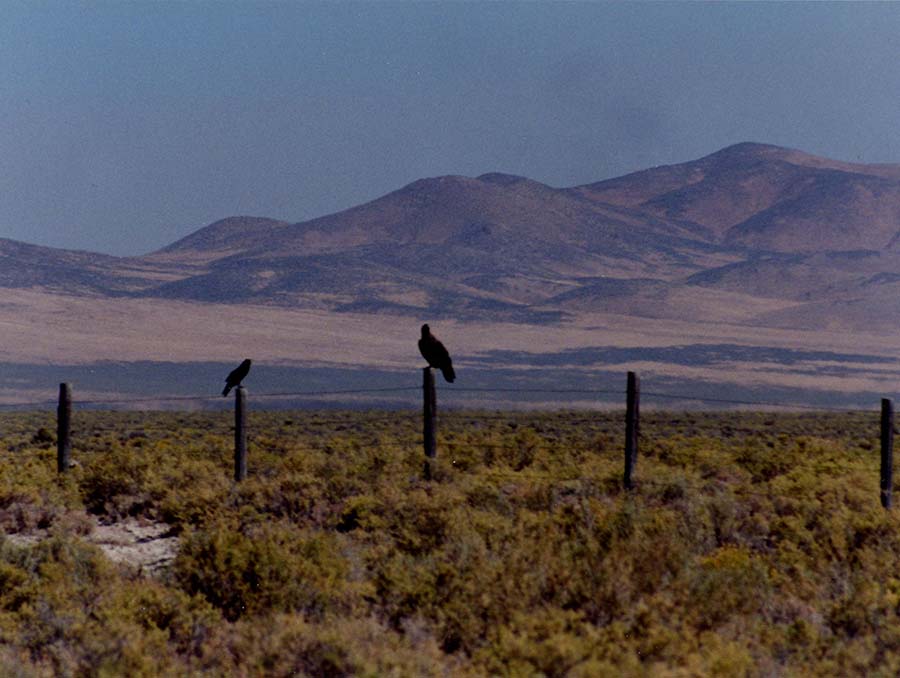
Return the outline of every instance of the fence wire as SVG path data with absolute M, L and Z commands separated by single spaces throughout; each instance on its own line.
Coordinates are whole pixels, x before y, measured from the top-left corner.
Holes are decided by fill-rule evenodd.
M 678 392 L 662 392 L 650 390 L 641 390 L 641 398 L 698 403 L 829 412 L 872 412 L 875 408 L 844 407 L 768 400 L 727 398 Z M 342 389 L 320 389 L 253 393 L 249 394 L 253 400 L 271 400 L 291 398 L 325 398 L 333 396 L 360 396 L 395 393 L 411 393 L 422 389 L 422 385 L 398 385 L 385 387 Z M 623 397 L 626 391 L 621 389 L 540 387 L 464 387 L 452 386 L 445 393 L 582 395 L 587 396 L 612 396 Z M 222 394 L 186 394 L 133 397 L 121 397 L 73 399 L 73 406 L 127 406 L 151 403 L 157 404 L 201 402 L 215 403 L 223 400 Z M 57 407 L 57 400 L 43 399 L 39 400 L 8 403 L 0 403 L 0 411 L 48 410 Z M 466 409 L 472 406 L 463 403 L 441 411 L 441 416 L 476 416 Z M 490 417 L 479 413 L 478 418 L 486 419 Z
M 599 426 L 605 435 L 612 420 L 610 412 L 598 410 L 594 417 L 581 410 L 543 412 L 540 419 L 534 420 L 534 413 L 529 411 L 487 412 L 461 408 L 439 411 L 438 419 L 448 421 L 446 431 L 478 423 L 520 425 L 531 424 L 531 432 L 551 434 L 542 438 L 522 441 L 456 440 L 451 436 L 439 441 L 439 447 L 451 457 L 449 468 L 455 466 L 451 456 L 459 449 L 521 451 L 523 446 L 549 450 L 572 443 L 564 436 L 555 436 L 554 425 Z M 308 414 L 286 425 L 303 427 L 305 433 L 315 437 L 310 449 L 328 448 L 327 438 L 319 438 L 318 431 L 325 427 L 333 427 L 322 434 L 337 438 L 349 432 L 355 436 L 352 449 L 374 446 L 401 454 L 420 454 L 423 446 L 422 437 L 409 435 L 410 424 L 422 423 L 421 411 L 399 410 L 387 413 L 383 410 L 365 411 L 355 410 L 346 414 L 324 415 L 307 410 Z M 645 398 L 822 412 L 875 414 L 878 408 L 837 407 L 765 400 L 736 399 L 692 394 L 641 390 L 641 396 Z M 759 490 L 722 481 L 681 478 L 668 480 L 638 477 L 633 480 L 635 489 L 682 490 L 707 494 L 721 490 L 731 490 L 738 496 L 772 497 L 772 492 L 763 485 Z M 609 483 L 617 480 L 613 476 L 581 475 L 576 471 L 543 472 L 538 469 L 480 468 L 478 474 L 504 482 L 540 480 L 555 483 Z M 354 389 L 312 390 L 255 393 L 251 396 L 257 399 L 304 398 L 413 392 L 422 389 L 417 385 L 392 386 Z M 131 405 L 144 403 L 193 402 L 223 402 L 221 394 L 122 398 L 91 398 L 73 401 L 73 406 Z M 446 392 L 606 395 L 623 396 L 626 391 L 605 389 L 452 387 Z M 73 429 L 75 435 L 97 437 L 104 434 L 130 435 L 119 427 L 103 422 L 90 423 L 80 419 Z M 405 434 L 393 441 L 378 438 L 379 431 L 366 430 L 369 425 L 384 422 L 404 425 Z M 47 410 L 58 406 L 55 400 L 0 404 L 1 411 Z M 216 435 L 228 434 L 233 429 L 226 423 L 220 423 Z M 259 441 L 260 449 L 271 452 L 279 448 Z M 516 435 L 515 428 L 501 431 L 507 436 Z M 489 433 L 497 428 L 485 428 Z

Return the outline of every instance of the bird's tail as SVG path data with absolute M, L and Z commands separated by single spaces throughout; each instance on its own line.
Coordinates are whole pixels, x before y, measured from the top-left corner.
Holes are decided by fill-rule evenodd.
M 445 380 L 449 383 L 454 382 L 455 378 L 455 372 L 452 366 L 452 363 L 448 362 L 446 365 L 441 368 L 442 373 Z
M 222 393 L 223 397 L 226 397 L 230 391 L 231 390 L 231 386 L 227 384 Z

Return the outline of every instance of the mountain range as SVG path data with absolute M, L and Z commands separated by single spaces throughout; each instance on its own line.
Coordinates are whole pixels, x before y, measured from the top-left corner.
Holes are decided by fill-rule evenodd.
M 853 165 L 770 145 L 741 143 L 695 161 L 649 169 L 613 179 L 571 188 L 555 188 L 523 177 L 493 173 L 477 177 L 447 176 L 419 180 L 366 204 L 298 224 L 257 217 L 234 217 L 215 222 L 156 252 L 133 258 L 60 250 L 0 239 L 0 287 L 36 288 L 76 295 L 164 299 L 235 304 L 258 304 L 372 313 L 384 312 L 444 318 L 499 318 L 524 322 L 552 322 L 586 309 L 647 317 L 710 318 L 773 327 L 891 327 L 900 289 L 900 165 Z
M 798 350 L 812 351 L 805 378 L 827 379 L 831 389 L 844 372 L 822 355 L 846 356 L 837 361 L 869 370 L 852 388 L 875 393 L 900 375 L 900 342 L 892 340 L 900 312 L 900 165 L 851 164 L 765 144 L 741 143 L 689 162 L 652 168 L 588 185 L 557 188 L 523 177 L 497 173 L 421 179 L 370 202 L 299 224 L 247 215 L 217 221 L 155 252 L 130 258 L 56 249 L 0 239 L 0 330 L 7 339 L 0 348 L 0 363 L 87 363 L 104 360 L 235 361 L 248 355 L 294 364 L 358 366 L 376 363 L 388 370 L 415 361 L 414 343 L 420 321 L 431 320 L 465 347 L 461 365 L 519 368 L 537 365 L 533 356 L 542 351 L 560 366 L 598 356 L 641 364 L 631 347 L 656 347 L 655 370 L 705 380 L 734 377 L 744 366 L 751 381 L 786 384 Z M 779 367 L 770 361 L 776 348 L 787 356 Z M 748 356 L 766 356 L 762 373 Z

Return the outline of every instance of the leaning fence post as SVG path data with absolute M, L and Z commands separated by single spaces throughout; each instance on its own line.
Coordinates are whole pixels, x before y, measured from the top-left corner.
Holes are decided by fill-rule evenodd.
M 247 476 L 247 447 L 246 424 L 246 389 L 242 386 L 238 386 L 235 392 L 235 434 L 234 457 L 234 478 L 236 482 L 244 481 Z
M 436 456 L 436 396 L 434 374 L 430 367 L 425 367 L 423 371 L 423 446 L 425 458 L 424 473 L 426 479 L 430 481 L 432 473 L 431 463 Z
M 880 497 L 882 506 L 886 509 L 890 509 L 892 502 L 893 442 L 893 422 L 894 418 L 893 403 L 891 399 L 882 399 L 881 404 L 881 457 L 880 480 Z
M 71 383 L 61 383 L 59 387 L 59 402 L 57 412 L 57 463 L 58 473 L 63 473 L 69 470 L 71 453 L 71 426 L 72 396 Z
M 638 452 L 640 380 L 634 372 L 628 372 L 627 379 L 626 408 L 625 444 L 624 455 L 624 487 L 629 490 L 633 488 L 633 476 Z

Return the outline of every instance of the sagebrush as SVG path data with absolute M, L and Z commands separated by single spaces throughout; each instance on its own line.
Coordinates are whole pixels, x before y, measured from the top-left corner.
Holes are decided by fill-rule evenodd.
M 50 414 L 6 414 L 0 417 L 0 519 L 6 532 L 45 534 L 34 546 L 0 545 L 0 661 L 9 675 L 482 676 L 897 675 L 900 665 L 900 518 L 880 507 L 878 495 L 877 414 L 644 413 L 636 490 L 622 490 L 622 413 L 452 412 L 440 420 L 438 457 L 431 482 L 423 480 L 420 421 L 408 412 L 253 412 L 250 418 L 249 479 L 236 486 L 231 479 L 232 432 L 228 413 L 78 413 L 72 455 L 80 464 L 61 478 L 55 471 L 54 423 Z M 112 563 L 85 539 L 84 510 L 112 521 L 129 516 L 168 523 L 181 537 L 180 551 L 171 569 L 157 579 Z

